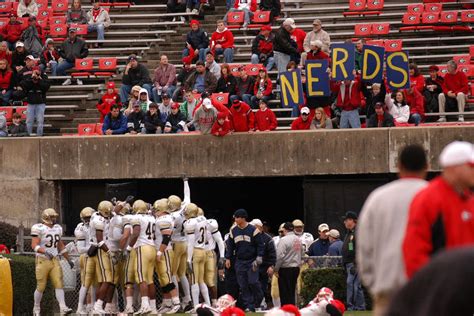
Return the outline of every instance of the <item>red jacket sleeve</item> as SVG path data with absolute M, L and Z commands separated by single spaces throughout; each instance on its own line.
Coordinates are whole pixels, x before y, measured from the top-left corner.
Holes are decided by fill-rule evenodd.
M 268 109 L 269 113 L 270 122 L 269 129 L 271 130 L 275 130 L 278 124 L 277 121 L 275 114 L 272 110 Z
M 268 96 L 272 94 L 273 88 L 271 79 L 267 79 L 267 85 L 265 91 L 263 93 L 264 96 Z
M 458 77 L 460 81 L 460 85 L 461 85 L 459 89 L 456 90 L 458 91 L 452 91 L 455 92 L 457 95 L 457 93 L 462 92 L 467 95 L 469 92 L 469 86 L 467 77 L 463 72 L 459 71 L 458 73 L 459 73 Z
M 299 122 L 300 118 L 299 117 L 297 118 L 292 122 L 291 126 L 291 130 L 299 130 Z
M 248 116 L 248 120 L 249 128 L 250 130 L 254 130 L 255 128 L 255 117 L 253 112 L 251 108 L 249 110 Z
M 223 48 L 233 48 L 234 46 L 234 38 L 233 33 L 229 30 L 227 30 L 225 34 L 225 37 L 226 41 L 221 44 Z

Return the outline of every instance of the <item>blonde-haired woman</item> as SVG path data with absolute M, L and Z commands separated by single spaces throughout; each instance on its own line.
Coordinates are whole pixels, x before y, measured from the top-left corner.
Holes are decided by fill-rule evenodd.
M 315 110 L 315 113 L 313 121 L 311 125 L 310 129 L 332 129 L 333 127 L 331 119 L 327 116 L 323 108 L 321 107 L 320 107 Z

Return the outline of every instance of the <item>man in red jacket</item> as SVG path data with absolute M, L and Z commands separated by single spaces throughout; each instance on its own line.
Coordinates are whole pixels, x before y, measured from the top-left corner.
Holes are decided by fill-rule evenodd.
M 25 27 L 21 22 L 17 20 L 17 15 L 16 13 L 12 11 L 9 15 L 9 19 L 10 19 L 9 23 L 5 24 L 1 30 L 0 35 L 2 35 L 4 40 L 8 42 L 9 46 L 9 48 L 11 51 L 15 50 L 15 44 L 20 38 Z
M 465 74 L 461 71 L 457 71 L 457 65 L 454 60 L 450 60 L 447 64 L 447 73 L 444 78 L 443 93 L 440 93 L 438 97 L 439 105 L 439 113 L 445 113 L 446 103 L 449 110 L 455 110 L 457 105 L 458 112 L 463 113 L 469 89 L 468 80 Z M 446 116 L 442 114 L 437 122 L 446 122 Z M 461 114 L 457 117 L 459 122 L 463 122 L 465 117 Z
M 291 130 L 309 130 L 311 125 L 312 119 L 309 108 L 305 106 L 301 110 L 301 115 L 292 122 L 291 126 Z
M 252 110 L 248 104 L 244 102 L 238 100 L 234 100 L 231 108 L 230 109 L 230 116 L 229 118 L 234 131 L 237 132 L 250 132 L 254 130 L 254 115 Z
M 216 31 L 212 34 L 210 47 L 211 51 L 216 58 L 219 55 L 224 55 L 224 63 L 233 63 L 234 45 L 234 38 L 233 34 L 225 25 L 223 20 L 217 20 L 217 27 Z
M 411 203 L 405 236 L 402 247 L 405 264 L 406 274 L 410 278 L 427 263 L 433 255 L 442 250 L 448 250 L 464 246 L 474 246 L 474 197 L 470 190 L 474 185 L 474 148 L 472 143 L 456 141 L 446 146 L 440 155 L 439 162 L 443 170 L 442 174 L 430 182 L 428 186 L 417 194 Z
M 345 80 L 342 82 L 338 82 L 331 84 L 333 92 L 337 93 L 337 99 L 336 106 L 341 109 L 340 128 L 359 128 L 361 127 L 359 115 L 359 109 L 361 105 L 362 98 L 361 97 L 361 83 L 360 76 L 356 76 L 354 81 L 349 80 Z

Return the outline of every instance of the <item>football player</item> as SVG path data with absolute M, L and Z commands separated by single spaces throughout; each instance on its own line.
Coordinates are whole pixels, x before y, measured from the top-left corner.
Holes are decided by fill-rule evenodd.
M 137 277 L 137 258 L 135 249 L 134 249 L 129 245 L 133 230 L 132 223 L 136 215 L 133 214 L 130 209 L 127 214 L 124 215 L 122 219 L 123 227 L 123 234 L 120 241 L 120 247 L 123 251 L 124 257 L 125 257 L 124 276 L 125 289 L 126 305 L 124 311 L 126 314 L 134 313 L 133 304 L 134 297 L 135 285 L 138 284 Z
M 148 214 L 148 205 L 142 200 L 136 200 L 133 204 L 132 209 L 135 216 L 132 221 L 133 231 L 129 245 L 135 249 L 137 257 L 137 276 L 140 287 L 141 301 L 141 307 L 135 314 L 145 314 L 153 312 L 156 312 L 156 290 L 154 285 L 153 278 L 156 257 L 155 240 L 156 221 L 154 216 Z
M 334 299 L 333 292 L 330 288 L 322 287 L 316 296 L 307 306 L 300 310 L 301 316 L 342 316 L 345 311 L 345 306 L 340 300 Z
M 310 233 L 304 232 L 304 224 L 301 220 L 297 219 L 295 219 L 292 223 L 294 227 L 294 231 L 295 235 L 299 237 L 301 241 L 303 249 L 303 253 L 304 253 L 306 257 L 306 254 L 314 240 L 314 236 Z M 300 273 L 298 277 L 297 284 L 297 293 L 299 294 L 301 293 L 301 289 L 303 285 L 302 274 L 305 270 L 309 268 L 309 264 L 305 261 L 300 268 Z
M 37 287 L 34 293 L 34 301 L 33 316 L 40 316 L 40 306 L 43 293 L 46 287 L 48 278 L 50 278 L 55 289 L 55 295 L 60 307 L 60 314 L 69 314 L 72 310 L 66 306 L 64 295 L 62 270 L 57 256 L 62 255 L 69 263 L 72 269 L 74 265 L 70 259 L 65 249 L 65 245 L 61 239 L 62 233 L 62 227 L 57 222 L 58 214 L 53 208 L 48 208 L 43 211 L 41 217 L 42 222 L 32 226 L 31 231 L 32 241 L 31 246 L 36 254 L 36 275 Z
M 84 304 L 86 300 L 87 292 L 87 288 L 85 285 L 85 278 L 87 261 L 88 259 L 87 252 L 90 246 L 89 225 L 92 215 L 96 211 L 90 207 L 84 207 L 80 213 L 80 217 L 82 222 L 78 224 L 74 232 L 76 241 L 76 246 L 78 251 L 80 255 L 80 265 L 81 283 L 81 287 L 79 293 L 78 306 L 76 314 L 86 314 L 86 310 Z
M 210 305 L 208 289 L 204 281 L 204 273 L 206 258 L 206 250 L 205 250 L 207 239 L 207 219 L 203 216 L 198 216 L 198 209 L 197 205 L 193 203 L 189 203 L 185 208 L 184 213 L 186 220 L 184 223 L 184 230 L 187 235 L 187 262 L 188 270 L 191 275 L 191 292 L 194 307 L 199 304 L 199 295 L 201 294 L 205 302 L 205 304 Z
M 170 214 L 170 211 L 168 205 L 168 199 L 159 199 L 152 205 L 155 210 L 156 222 L 156 245 L 157 249 L 156 256 L 156 270 L 163 295 L 163 302 L 162 306 L 158 311 L 159 314 L 172 314 L 176 313 L 181 309 L 178 290 L 172 280 L 171 270 L 172 264 L 172 251 L 170 242 L 174 224 L 174 221 Z
M 220 316 L 224 311 L 230 308 L 234 308 L 236 301 L 231 295 L 227 294 L 220 296 L 217 301 L 215 306 L 209 306 L 205 304 L 198 304 L 196 307 L 196 311 L 198 315 L 203 314 L 210 314 L 204 312 L 208 311 L 213 314 L 212 315 L 216 316 Z

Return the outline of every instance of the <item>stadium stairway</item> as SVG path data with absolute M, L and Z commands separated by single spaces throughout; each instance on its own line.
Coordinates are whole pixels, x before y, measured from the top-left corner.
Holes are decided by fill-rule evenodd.
M 322 0 L 317 2 L 309 1 L 282 0 L 284 7 L 282 11 L 285 15 L 273 26 L 277 29 L 279 24 L 286 16 L 295 19 L 297 26 L 308 32 L 312 29 L 312 22 L 315 17 L 322 20 L 324 29 L 330 33 L 332 42 L 342 42 L 349 38 L 354 38 L 354 25 L 360 23 L 390 23 L 390 34 L 372 39 L 403 39 L 403 48 L 410 52 L 410 59 L 418 64 L 423 73 L 427 73 L 427 67 L 431 64 L 445 64 L 452 56 L 469 54 L 469 46 L 474 44 L 472 33 L 438 33 L 433 31 L 413 32 L 399 32 L 403 15 L 406 11 L 408 3 L 421 3 L 421 1 L 394 0 L 387 3 L 379 16 L 343 16 L 343 12 L 348 11 L 348 0 Z M 121 74 L 129 54 L 136 53 L 148 67 L 151 74 L 159 62 L 159 55 L 164 54 L 168 55 L 170 62 L 181 68 L 181 54 L 185 39 L 185 35 L 189 30 L 188 22 L 183 22 L 178 18 L 173 22 L 175 15 L 166 13 L 165 0 L 160 0 L 159 4 L 133 5 L 128 8 L 110 8 L 112 25 L 106 32 L 106 42 L 102 48 L 92 48 L 96 34 L 90 34 L 85 37 L 91 45 L 89 57 L 96 59 L 103 57 L 118 57 L 118 73 L 113 79 L 120 88 Z M 104 79 L 85 79 L 82 86 L 73 85 L 65 87 L 61 85 L 65 77 L 52 77 L 53 86 L 48 94 L 45 131 L 47 135 L 56 135 L 66 133 L 77 133 L 77 124 L 98 122 L 99 115 L 95 107 L 97 100 L 104 91 Z M 258 30 L 233 29 L 236 46 L 234 63 L 250 63 L 251 42 Z M 216 21 L 225 15 L 224 0 L 216 0 L 215 10 L 206 12 L 205 17 L 199 17 L 203 28 L 211 35 L 215 29 Z M 275 99 L 270 103 L 277 115 L 280 129 L 288 129 L 292 121 L 290 109 L 281 108 L 279 100 Z M 443 3 L 443 10 L 458 10 L 462 5 L 455 3 Z M 274 69 L 270 74 L 274 81 L 277 75 Z M 187 19 L 198 18 L 190 15 Z

